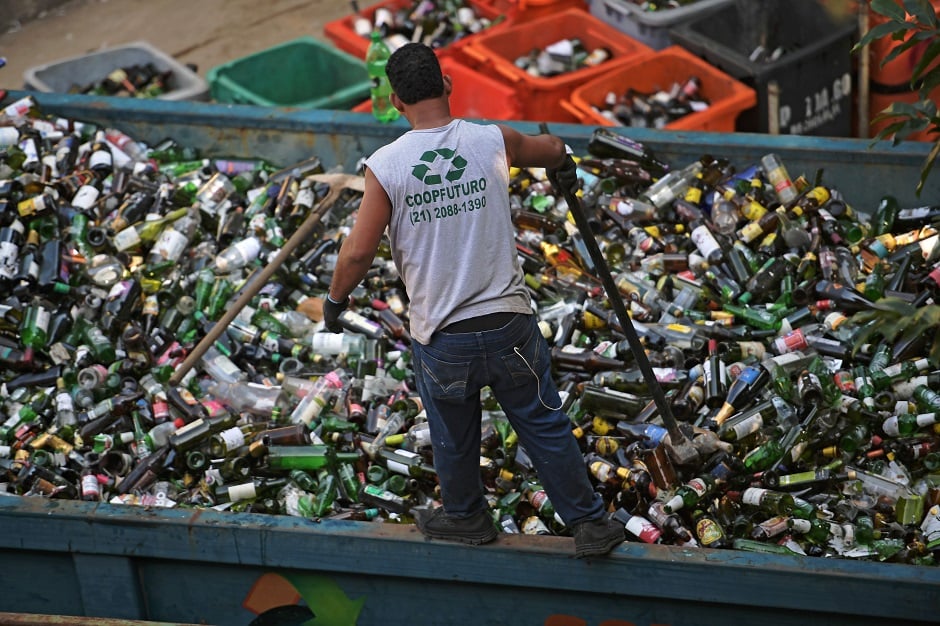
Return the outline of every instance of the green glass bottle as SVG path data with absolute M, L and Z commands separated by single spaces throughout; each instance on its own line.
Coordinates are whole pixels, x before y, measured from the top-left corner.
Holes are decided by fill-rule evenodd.
M 732 545 L 732 541 L 722 525 L 714 516 L 704 509 L 699 508 L 693 511 L 691 518 L 696 537 L 700 545 L 705 548 L 727 548 Z
M 888 195 L 882 197 L 872 217 L 870 235 L 876 236 L 892 232 L 894 222 L 900 210 L 898 202 L 893 196 Z
M 805 555 L 785 545 L 764 541 L 742 537 L 738 537 L 733 540 L 732 545 L 733 549 L 742 551 L 784 555 L 791 556 L 805 556 Z
M 313 500 L 312 512 L 314 516 L 321 517 L 330 511 L 337 497 L 339 490 L 338 482 L 335 474 L 325 467 L 317 471 L 317 488 Z
M 97 325 L 90 323 L 84 327 L 84 334 L 85 342 L 90 348 L 99 363 L 107 365 L 115 361 L 117 357 L 117 353 L 114 344 Z
M 317 486 L 317 479 L 307 471 L 303 470 L 295 469 L 288 472 L 288 478 L 291 483 L 300 489 L 311 493 L 315 493 Z
M 778 431 L 776 435 L 769 438 L 758 446 L 753 448 L 744 456 L 743 461 L 745 468 L 750 472 L 756 472 L 766 470 L 773 466 L 776 462 L 782 458 L 786 450 L 783 441 L 782 434 Z
M 748 326 L 761 330 L 770 330 L 779 331 L 782 325 L 782 321 L 780 317 L 773 312 L 766 309 L 755 306 L 739 305 L 728 302 L 724 302 L 721 307 L 726 311 L 735 315 L 735 318 L 741 321 Z
M 348 502 L 357 503 L 358 499 L 359 490 L 361 486 L 361 482 L 354 466 L 350 463 L 339 463 L 336 470 L 344 500 Z
M 216 281 L 211 293 L 204 312 L 209 320 L 217 320 L 221 317 L 227 306 L 230 299 L 235 292 L 235 287 L 230 279 L 224 277 L 220 277 Z
M 145 219 L 130 225 L 114 234 L 112 244 L 118 252 L 133 250 L 153 243 L 168 224 L 188 214 L 190 208 L 184 207 L 171 211 L 163 216 L 153 220 Z
M 552 519 L 555 514 L 555 509 L 541 485 L 533 481 L 528 481 L 522 485 L 524 497 L 536 510 L 545 520 Z
M 665 502 L 663 508 L 666 513 L 673 513 L 685 507 L 691 507 L 695 505 L 711 491 L 715 486 L 716 482 L 714 478 L 707 474 L 693 478 L 678 488 L 672 498 Z
M 48 340 L 48 332 L 51 315 L 51 305 L 38 297 L 34 297 L 26 309 L 21 327 L 20 340 L 24 347 L 39 350 L 44 348 Z
M 916 386 L 912 393 L 912 397 L 918 408 L 924 412 L 940 412 L 940 394 L 927 385 L 922 384 Z
M 267 464 L 271 469 L 286 470 L 298 469 L 307 470 L 317 470 L 322 468 L 335 466 L 337 462 L 356 462 L 359 458 L 359 454 L 354 452 L 340 452 L 325 444 L 313 444 L 309 445 L 272 445 L 267 448 Z
M 936 412 L 920 413 L 922 414 L 906 413 L 891 416 L 884 420 L 882 424 L 882 432 L 889 437 L 906 437 L 915 435 L 923 428 L 936 424 L 940 421 L 940 413 Z
M 749 487 L 741 492 L 740 499 L 741 503 L 747 506 L 756 507 L 766 512 L 778 515 L 788 515 L 795 509 L 795 504 L 794 497 L 788 493 L 755 487 Z
M 197 275 L 194 287 L 195 311 L 205 312 L 210 300 L 214 285 L 216 283 L 214 274 L 210 268 L 206 267 L 199 271 Z
M 421 455 L 412 451 L 400 448 L 391 448 L 383 446 L 377 450 L 374 460 L 384 465 L 391 472 L 418 478 L 432 478 L 436 476 L 436 472 L 433 466 L 427 464 Z
M 378 485 L 369 483 L 362 486 L 359 492 L 360 501 L 366 505 L 373 506 L 392 513 L 400 514 L 406 514 L 410 510 L 412 503 L 411 499 L 396 494 Z
M 886 287 L 885 266 L 882 262 L 877 262 L 873 267 L 863 283 L 862 294 L 872 302 L 876 302 L 884 296 Z
M 217 503 L 233 503 L 254 500 L 269 496 L 274 494 L 288 483 L 287 477 L 267 478 L 254 477 L 252 480 L 236 484 L 223 484 L 218 486 L 215 491 L 215 495 Z
M 884 390 L 899 382 L 909 380 L 930 367 L 930 363 L 928 359 L 924 358 L 916 358 L 890 364 L 885 367 L 872 370 L 869 364 L 868 370 L 868 374 L 872 384 L 876 392 Z

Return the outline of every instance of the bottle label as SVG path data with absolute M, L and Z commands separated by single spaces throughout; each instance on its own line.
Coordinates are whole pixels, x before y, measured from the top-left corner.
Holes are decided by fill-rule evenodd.
M 89 185 L 83 185 L 76 192 L 72 200 L 72 205 L 77 208 L 85 210 L 89 210 L 93 207 L 99 196 L 100 192 L 96 187 Z
M 759 488 L 748 488 L 743 492 L 741 497 L 744 504 L 755 506 L 761 505 L 760 504 L 768 490 Z
M 775 342 L 776 349 L 781 354 L 797 351 L 801 351 L 807 348 L 808 344 L 805 336 L 802 330 L 798 328 L 778 338 Z
M 706 482 L 702 479 L 697 477 L 690 480 L 685 484 L 699 497 L 704 496 L 708 489 Z
M 389 471 L 408 476 L 410 475 L 409 466 L 405 463 L 390 459 L 387 459 L 386 462 L 387 468 Z
M 741 352 L 742 358 L 746 358 L 750 356 L 753 356 L 760 360 L 762 360 L 766 352 L 764 344 L 754 341 L 743 341 L 738 343 Z
M 117 251 L 125 251 L 135 246 L 141 242 L 140 236 L 134 227 L 129 227 L 120 231 L 113 236 L 112 243 Z
M 15 126 L 5 126 L 0 128 L 0 146 L 12 146 L 17 144 L 19 139 L 19 132 Z
M 629 519 L 625 525 L 626 530 L 646 543 L 656 543 L 659 539 L 661 535 L 661 530 L 651 522 L 635 515 Z
M 280 346 L 277 335 L 265 332 L 261 336 L 261 347 L 267 351 L 273 353 L 279 352 Z
M 752 385 L 758 378 L 760 374 L 760 370 L 755 367 L 750 366 L 744 368 L 739 374 L 737 379 L 740 380 L 748 385 Z
M 597 461 L 590 465 L 590 469 L 593 475 L 596 477 L 599 482 L 604 483 L 608 481 L 612 477 L 611 468 L 607 463 Z
M 340 354 L 343 350 L 343 345 L 344 333 L 339 333 L 319 332 L 313 334 L 311 343 L 313 351 L 318 354 L 325 355 L 335 355 Z
M 157 316 L 159 313 L 159 300 L 155 294 L 151 294 L 144 298 L 141 313 L 144 316 Z
M 168 228 L 163 231 L 151 249 L 150 254 L 154 256 L 158 255 L 164 260 L 168 260 L 175 261 L 179 259 L 186 247 L 189 239 L 182 233 L 174 228 Z
M 294 201 L 295 206 L 299 206 L 307 208 L 312 207 L 315 202 L 315 195 L 312 187 L 308 186 L 303 186 L 299 188 Z
M 66 413 L 74 410 L 74 403 L 71 394 L 66 391 L 57 394 L 55 398 L 56 412 L 59 413 Z
M 15 243 L 4 241 L 0 243 L 0 277 L 7 279 L 12 279 L 17 271 L 17 260 L 19 253 L 19 248 Z
M 36 308 L 35 319 L 35 328 L 44 333 L 48 331 L 51 318 L 50 312 L 44 306 L 40 306 Z
M 49 206 L 44 195 L 38 195 L 18 203 L 17 208 L 18 212 L 21 217 L 26 217 L 42 213 Z
M 240 427 L 233 427 L 223 431 L 218 434 L 219 439 L 222 444 L 223 452 L 227 452 L 235 450 L 245 444 L 245 436 Z
M 737 235 L 740 240 L 746 243 L 750 243 L 762 235 L 763 231 L 758 223 L 752 221 L 745 225 L 745 226 L 738 230 Z
M 522 526 L 522 530 L 523 534 L 532 535 L 550 535 L 551 532 L 542 520 L 537 516 L 533 515 L 525 519 Z
M 674 382 L 679 379 L 678 370 L 675 368 L 666 368 L 654 367 L 652 369 L 658 382 L 663 383 Z
M 252 499 L 256 497 L 257 493 L 253 482 L 250 482 L 239 485 L 233 485 L 228 488 L 228 494 L 230 502 L 237 502 L 243 500 Z
M 89 156 L 89 168 L 93 170 L 101 168 L 111 168 L 113 161 L 110 152 L 103 150 L 96 150 Z
M 35 278 L 38 277 L 40 268 L 39 264 L 34 258 L 30 257 L 27 267 L 24 268 L 27 276 Z
M 215 215 L 218 211 L 220 205 L 235 189 L 234 185 L 228 177 L 218 171 L 210 178 L 196 194 L 197 199 L 201 202 L 201 206 L 202 210 L 211 215 Z
M 827 314 L 824 318 L 823 323 L 832 330 L 836 330 L 842 323 L 848 319 L 843 313 L 836 311 Z
M 700 253 L 707 259 L 711 257 L 713 253 L 721 254 L 721 248 L 718 242 L 705 225 L 701 225 L 693 229 L 690 236 Z
M 548 496 L 544 490 L 540 490 L 531 492 L 528 499 L 530 503 L 534 507 L 538 510 L 541 511 L 548 501 Z
M 744 438 L 753 433 L 757 432 L 763 425 L 763 419 L 759 413 L 755 413 L 755 414 L 736 424 L 732 428 L 736 439 L 739 440 Z
M 720 527 L 712 520 L 707 518 L 702 518 L 697 521 L 695 527 L 696 533 L 701 544 L 706 547 L 719 541 L 723 538 L 724 534 Z
M 81 477 L 81 494 L 83 499 L 99 498 L 101 494 L 100 485 L 96 475 L 92 474 L 88 474 Z

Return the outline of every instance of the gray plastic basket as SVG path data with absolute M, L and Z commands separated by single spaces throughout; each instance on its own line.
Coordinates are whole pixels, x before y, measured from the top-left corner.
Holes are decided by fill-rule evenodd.
M 100 81 L 117 68 L 151 63 L 161 71 L 173 70 L 168 81 L 168 91 L 158 97 L 165 100 L 208 100 L 209 88 L 207 81 L 178 61 L 143 40 L 33 67 L 24 72 L 24 89 L 44 92 L 67 93 L 75 85 L 83 86 Z
M 698 18 L 710 12 L 735 2 L 735 0 L 701 0 L 685 6 L 657 11 L 646 11 L 639 5 L 628 0 L 590 0 L 590 10 L 591 14 L 631 37 L 656 50 L 664 49 L 673 43 L 670 37 L 670 29 Z

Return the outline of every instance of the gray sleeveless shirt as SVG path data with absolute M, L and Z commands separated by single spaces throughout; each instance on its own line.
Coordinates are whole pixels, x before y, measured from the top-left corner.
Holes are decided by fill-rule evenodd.
M 414 340 L 426 345 L 435 331 L 453 322 L 496 312 L 533 313 L 515 246 L 515 230 L 511 220 L 508 196 L 509 170 L 502 133 L 496 125 L 482 125 L 458 119 L 443 127 L 409 131 L 395 141 L 378 150 L 365 161 L 390 198 L 392 210 L 388 232 L 393 260 L 406 287 L 409 300 L 410 334 Z

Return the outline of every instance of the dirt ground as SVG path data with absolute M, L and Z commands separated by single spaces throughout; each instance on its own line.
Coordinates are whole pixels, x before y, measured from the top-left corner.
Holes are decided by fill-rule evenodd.
M 323 32 L 323 25 L 352 14 L 351 4 L 344 0 L 72 0 L 36 18 L 22 22 L 10 20 L 3 10 L 4 0 L 0 0 L 0 57 L 6 57 L 7 66 L 0 69 L 0 88 L 22 89 L 24 72 L 32 67 L 135 41 L 145 41 L 184 64 L 194 64 L 199 75 L 205 78 L 208 71 L 218 65 L 305 35 L 328 41 Z

